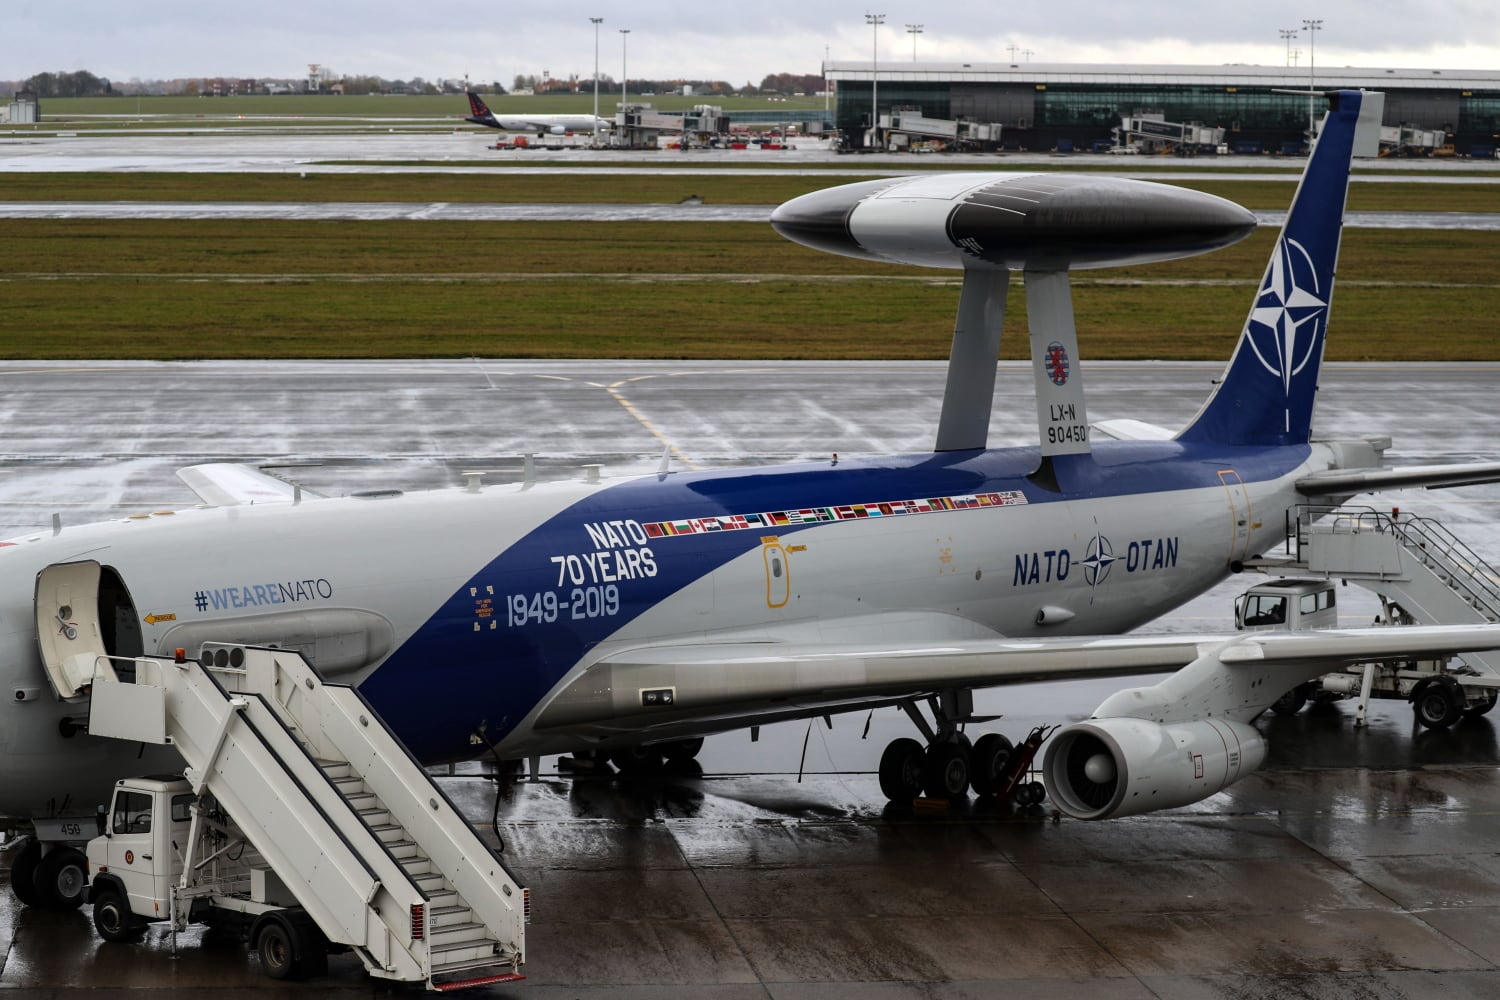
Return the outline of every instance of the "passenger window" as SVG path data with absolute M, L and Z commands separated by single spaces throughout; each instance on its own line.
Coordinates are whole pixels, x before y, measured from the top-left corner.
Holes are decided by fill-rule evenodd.
M 151 796 L 145 793 L 133 792 L 123 792 L 116 795 L 112 824 L 112 832 L 116 834 L 129 834 L 151 832 Z
M 1299 609 L 1301 614 L 1313 614 L 1318 608 L 1318 594 L 1308 594 L 1301 597 L 1299 601 Z

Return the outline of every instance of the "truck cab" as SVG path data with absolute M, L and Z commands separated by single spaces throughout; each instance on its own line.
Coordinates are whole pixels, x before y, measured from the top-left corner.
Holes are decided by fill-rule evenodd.
M 99 894 L 114 891 L 128 911 L 128 915 L 147 921 L 166 919 L 172 887 L 179 878 L 190 831 L 191 807 L 196 798 L 188 782 L 180 776 L 150 776 L 122 779 L 116 783 L 102 835 L 90 841 L 85 851 L 93 887 L 91 894 L 97 906 Z M 128 918 L 127 926 L 138 922 Z
M 1288 578 L 1268 581 L 1254 586 L 1242 594 L 1236 602 L 1235 619 L 1236 629 L 1244 631 L 1288 630 L 1335 627 L 1337 623 L 1336 595 L 1334 585 L 1327 580 L 1297 579 Z

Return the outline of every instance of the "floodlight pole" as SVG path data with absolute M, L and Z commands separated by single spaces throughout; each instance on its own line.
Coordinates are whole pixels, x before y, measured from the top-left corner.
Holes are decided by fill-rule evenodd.
M 1309 66 L 1310 70 L 1309 101 L 1309 151 L 1311 149 L 1316 137 L 1315 97 L 1313 95 L 1316 89 L 1315 80 L 1315 32 L 1321 28 L 1323 23 L 1322 19 L 1303 19 L 1302 24 L 1306 28 L 1309 39 Z
M 1279 35 L 1286 43 L 1286 54 L 1285 65 L 1289 67 L 1292 65 L 1291 46 L 1291 40 L 1299 36 L 1299 29 L 1279 29 Z
M 589 17 L 594 27 L 594 64 L 593 79 L 594 101 L 593 107 L 594 123 L 592 134 L 592 145 L 597 147 L 599 134 L 599 26 L 603 21 L 603 17 Z
M 871 133 L 875 140 L 879 140 L 878 123 L 878 27 L 885 22 L 886 15 L 868 13 L 864 15 L 867 23 L 872 26 L 872 106 Z
M 628 101 L 628 35 L 632 29 L 619 29 L 622 39 L 622 108 Z
M 907 23 L 905 26 L 908 33 L 912 35 L 912 59 L 914 63 L 917 58 L 917 36 L 923 32 L 924 25 Z

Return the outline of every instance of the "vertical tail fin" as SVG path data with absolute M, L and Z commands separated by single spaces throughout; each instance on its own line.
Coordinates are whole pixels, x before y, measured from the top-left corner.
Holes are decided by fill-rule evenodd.
M 1179 440 L 1251 445 L 1305 444 L 1309 437 L 1332 297 L 1352 155 L 1356 152 L 1356 132 L 1364 140 L 1372 113 L 1377 134 L 1384 95 L 1350 91 L 1327 93 L 1330 106 L 1232 358 L 1217 388 L 1188 427 L 1178 435 Z
M 471 113 L 467 120 L 478 124 L 491 125 L 495 124 L 495 119 L 493 114 L 476 92 L 466 91 Z

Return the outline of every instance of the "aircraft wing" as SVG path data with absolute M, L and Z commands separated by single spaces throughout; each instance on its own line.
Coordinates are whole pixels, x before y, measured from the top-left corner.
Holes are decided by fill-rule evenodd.
M 602 735 L 616 731 L 723 723 L 725 728 L 886 704 L 950 689 L 1175 671 L 1214 651 L 1224 664 L 1249 668 L 1286 664 L 1325 665 L 1329 671 L 1370 660 L 1408 660 L 1500 647 L 1500 625 L 1390 627 L 1216 634 L 973 640 L 920 644 L 759 642 L 638 647 L 612 654 L 597 662 L 544 709 L 536 723 L 539 730 L 561 727 Z
M 293 484 L 255 468 L 239 463 L 207 463 L 177 470 L 177 475 L 203 502 L 212 506 L 227 506 L 262 503 L 291 503 L 297 498 L 299 489 Z M 316 498 L 321 495 L 302 488 L 300 495 L 307 498 Z
M 1312 474 L 1297 481 L 1296 488 L 1306 496 L 1351 495 L 1382 490 L 1421 487 L 1434 489 L 1495 482 L 1500 481 L 1500 461 L 1410 466 L 1385 469 L 1331 470 Z

